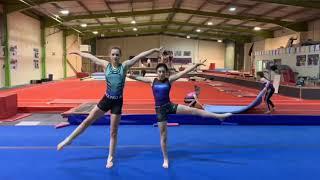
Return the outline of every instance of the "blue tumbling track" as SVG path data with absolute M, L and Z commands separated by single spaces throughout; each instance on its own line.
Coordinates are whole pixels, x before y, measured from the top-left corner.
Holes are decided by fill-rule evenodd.
M 159 144 L 159 129 L 151 126 L 120 126 L 116 160 L 114 169 L 104 169 L 108 152 L 109 129 L 105 126 L 91 126 L 67 148 L 59 152 L 55 150 L 55 146 L 71 132 L 76 126 L 72 126 L 57 130 L 49 126 L 26 127 L 0 126 L 0 180 L 27 180 L 31 179 L 54 180 L 77 180 L 88 179 L 92 180 L 109 179 L 115 180 L 138 179 L 145 179 L 160 180 L 169 179 L 178 180 L 182 179 L 221 180 L 249 179 L 270 180 L 286 179 L 295 180 L 320 180 L 319 166 L 320 156 L 320 126 L 189 126 L 169 127 L 168 150 L 170 162 L 170 167 L 167 171 L 161 167 L 162 163 L 161 151 Z
M 276 115 L 254 114 L 238 114 L 227 118 L 223 123 L 227 125 L 320 125 L 320 116 L 314 115 Z M 190 115 L 169 115 L 169 119 L 168 122 L 173 123 L 185 124 L 192 125 L 220 125 L 221 121 L 211 118 L 204 118 L 196 116 Z M 121 121 L 120 123 L 124 125 L 151 125 L 157 122 L 155 115 L 145 115 L 122 115 Z M 68 115 L 68 120 L 70 124 L 76 125 L 81 123 L 86 117 L 86 115 L 79 115 L 73 114 L 75 115 Z M 103 125 L 110 124 L 110 115 L 106 115 L 93 123 L 96 125 Z
M 260 105 L 261 103 L 266 90 L 267 90 L 265 87 L 264 89 L 260 91 L 256 98 L 249 104 L 246 106 L 230 106 L 212 105 L 204 105 L 204 110 L 208 112 L 217 113 L 231 113 L 236 114 L 243 113 Z

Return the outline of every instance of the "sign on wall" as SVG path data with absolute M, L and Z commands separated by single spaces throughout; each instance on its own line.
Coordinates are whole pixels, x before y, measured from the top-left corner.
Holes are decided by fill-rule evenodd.
M 309 54 L 308 57 L 308 66 L 317 66 L 319 61 L 319 54 Z
M 187 57 L 191 57 L 191 51 L 187 50 L 181 51 L 183 50 L 175 50 L 174 53 L 174 58 Z M 172 52 L 171 50 L 170 52 Z
M 182 54 L 186 57 L 190 57 L 191 55 L 191 51 L 184 51 L 184 54 Z
M 33 62 L 34 66 L 35 69 L 39 69 L 39 49 L 37 48 L 35 48 L 33 49 L 34 53 L 34 58 Z
M 174 50 L 174 53 L 172 53 L 173 59 L 173 63 L 178 64 L 187 64 L 192 63 L 191 51 L 189 50 Z M 173 51 L 168 51 L 171 52 Z
M 296 58 L 296 66 L 305 66 L 306 64 L 306 55 L 297 55 Z
M 17 69 L 18 61 L 18 56 L 17 45 L 13 46 L 10 46 L 9 50 L 10 54 L 10 65 L 11 69 L 15 70 Z
M 263 51 L 254 59 L 257 61 L 261 61 L 265 59 L 282 59 L 282 60 L 281 64 L 289 66 L 298 76 L 313 77 L 318 77 L 320 78 L 319 70 L 320 66 L 320 45 L 311 45 L 313 46 L 308 46 L 301 48 L 297 48 L 293 47 L 289 48 L 285 48 L 284 51 L 280 51 L 280 55 L 273 55 L 266 53 L 269 51 Z M 300 54 L 295 54 L 298 53 Z
M 178 50 L 177 49 L 174 53 L 174 57 L 177 57 L 182 56 L 182 51 Z

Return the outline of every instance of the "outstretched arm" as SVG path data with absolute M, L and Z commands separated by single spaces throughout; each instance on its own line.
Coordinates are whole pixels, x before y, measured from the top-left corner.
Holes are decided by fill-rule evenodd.
M 136 80 L 141 82 L 148 83 L 152 83 L 153 82 L 152 79 L 141 76 L 130 74 L 131 75 L 127 76 L 128 78 Z
M 106 67 L 109 63 L 108 61 L 101 59 L 98 58 L 89 53 L 85 53 L 80 51 L 72 51 L 68 54 L 73 54 L 78 55 L 82 57 L 87 58 L 96 64 Z
M 183 76 L 184 75 L 190 72 L 196 68 L 201 65 L 205 65 L 203 64 L 206 60 L 202 61 L 200 63 L 196 63 L 196 64 L 186 69 L 185 70 L 178 73 L 170 76 L 169 78 L 169 82 L 171 83 L 177 80 Z
M 123 66 L 124 64 L 127 68 L 128 69 L 134 65 L 136 63 L 142 58 L 151 54 L 155 52 L 159 52 L 164 48 L 160 47 L 162 48 L 157 48 L 151 49 L 147 51 L 145 51 L 141 53 L 129 60 L 125 60 L 127 61 L 123 62 Z

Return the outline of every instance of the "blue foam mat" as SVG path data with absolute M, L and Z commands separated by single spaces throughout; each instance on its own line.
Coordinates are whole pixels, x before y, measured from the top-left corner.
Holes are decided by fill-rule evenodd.
M 212 105 L 204 105 L 204 110 L 209 112 L 220 113 L 225 113 L 229 112 L 232 113 L 239 112 L 243 112 L 243 110 L 247 109 L 247 106 L 228 106 Z
M 109 127 L 101 126 L 91 126 L 67 148 L 58 152 L 54 147 L 77 127 L 72 126 L 57 130 L 50 126 L 35 126 L 31 127 L 13 126 L 0 126 L 0 151 L 1 155 L 0 180 L 29 180 L 33 179 L 48 180 L 87 180 L 110 180 L 142 179 L 163 180 L 169 179 L 180 180 L 192 179 L 203 180 L 233 180 L 237 179 L 244 180 L 276 180 L 280 179 L 301 180 L 318 180 L 320 176 L 318 163 L 320 159 L 319 153 L 320 149 L 320 127 L 314 126 L 229 126 L 184 126 L 169 129 L 168 140 L 168 150 L 170 162 L 170 169 L 165 170 L 161 167 L 162 161 L 158 129 L 151 126 L 120 126 L 116 160 L 116 166 L 112 169 L 106 169 L 104 166 L 106 162 L 108 151 Z
M 260 91 L 256 98 L 249 104 L 246 106 L 230 106 L 212 105 L 204 105 L 204 110 L 209 112 L 216 113 L 232 113 L 234 114 L 243 113 L 260 105 L 262 102 L 263 97 L 266 90 L 266 88 L 264 88 L 264 89 Z

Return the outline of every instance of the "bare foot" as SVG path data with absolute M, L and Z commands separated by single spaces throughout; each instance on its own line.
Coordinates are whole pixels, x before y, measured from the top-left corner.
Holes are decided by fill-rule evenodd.
M 169 167 L 169 163 L 167 159 L 164 159 L 163 166 L 162 164 L 163 168 L 167 169 Z
M 57 150 L 60 151 L 61 150 L 66 146 L 71 144 L 71 141 L 67 139 L 64 140 L 57 145 Z
M 272 112 L 268 110 L 268 111 L 265 112 L 265 114 L 270 114 Z
M 110 169 L 111 168 L 113 167 L 113 158 L 111 157 L 109 157 L 107 161 L 106 168 Z

